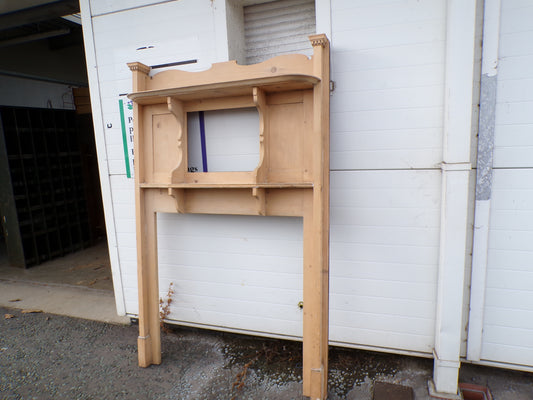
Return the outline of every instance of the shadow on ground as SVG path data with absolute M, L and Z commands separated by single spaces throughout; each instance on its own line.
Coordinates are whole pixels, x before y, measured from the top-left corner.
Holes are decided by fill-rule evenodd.
M 71 285 L 77 287 L 84 287 L 95 289 L 113 291 L 112 277 L 107 245 L 106 241 L 102 241 L 91 247 L 53 259 L 42 264 L 25 269 L 9 266 L 7 255 L 0 254 L 0 280 L 52 284 Z

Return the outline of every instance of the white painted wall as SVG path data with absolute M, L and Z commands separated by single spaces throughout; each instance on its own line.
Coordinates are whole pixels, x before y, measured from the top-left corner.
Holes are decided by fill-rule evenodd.
M 91 16 L 98 16 L 127 10 L 131 10 L 137 8 L 141 8 L 160 3 L 168 2 L 168 0 L 131 0 L 126 3 L 126 2 L 119 0 L 101 0 L 97 1 L 91 1 Z
M 71 87 L 65 84 L 54 83 L 8 76 L 0 75 L 0 105 L 11 106 L 62 109 L 75 109 L 74 101 Z
M 253 171 L 259 163 L 259 115 L 256 108 L 249 109 L 204 111 L 204 130 L 208 172 L 237 171 Z M 201 144 L 201 133 L 198 113 L 188 113 L 188 168 L 195 167 L 199 172 L 203 172 L 203 164 Z
M 210 1 L 198 2 L 184 0 L 184 1 L 167 2 L 149 7 L 143 7 L 103 15 L 92 18 L 98 65 L 98 75 L 101 86 L 101 95 L 109 171 L 111 175 L 125 175 L 118 103 L 118 95 L 131 92 L 131 73 L 126 64 L 132 60 L 142 62 L 148 65 L 156 65 L 196 59 L 197 63 L 180 67 L 186 70 L 199 70 L 209 68 L 212 62 L 217 62 L 215 47 L 217 42 L 213 21 L 215 10 Z M 130 29 L 132 19 L 138 22 L 135 29 Z M 184 20 L 176 24 L 176 15 L 182 16 Z M 225 32 L 218 32 L 220 36 Z M 107 129 L 108 124 L 113 126 Z

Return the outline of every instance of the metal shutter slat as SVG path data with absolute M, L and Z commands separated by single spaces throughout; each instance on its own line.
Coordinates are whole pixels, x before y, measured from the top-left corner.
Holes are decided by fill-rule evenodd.
M 314 0 L 280 0 L 266 3 L 244 7 L 244 19 L 246 62 L 248 64 L 260 62 L 277 55 L 295 53 L 311 54 L 311 47 L 308 40 L 308 36 L 315 33 L 316 27 L 315 7 Z

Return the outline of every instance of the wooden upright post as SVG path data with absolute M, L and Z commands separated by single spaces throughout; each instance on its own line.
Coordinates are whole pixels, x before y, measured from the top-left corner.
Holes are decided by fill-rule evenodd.
M 313 62 L 314 76 L 321 76 L 321 82 L 317 84 L 314 91 L 313 106 L 313 130 L 312 134 L 313 158 L 321 161 L 314 164 L 313 175 L 314 186 L 311 198 L 307 199 L 304 208 L 304 293 L 303 366 L 304 370 L 303 374 L 304 382 L 303 394 L 313 399 L 327 399 L 329 316 L 329 135 L 324 135 L 324 132 L 329 132 L 329 42 L 324 35 L 315 35 L 310 37 L 314 50 Z
M 146 367 L 152 364 L 161 364 L 161 359 L 158 290 L 156 215 L 153 203 L 149 198 L 150 194 L 141 187 L 141 183 L 145 181 L 145 171 L 143 167 L 145 154 L 141 151 L 136 151 L 135 174 L 136 232 L 137 240 L 139 316 L 138 358 L 139 366 Z M 133 91 L 139 91 L 145 90 L 150 67 L 137 62 L 127 64 L 133 74 Z M 143 119 L 142 105 L 134 102 L 134 149 L 141 149 L 144 133 L 142 129 Z
M 157 241 L 156 214 L 152 198 L 153 193 L 140 189 L 138 205 L 142 209 L 138 217 L 141 222 L 138 226 L 137 231 L 137 235 L 140 249 L 138 253 L 140 268 L 138 268 L 139 306 L 139 324 L 138 351 L 139 366 L 146 367 L 152 364 L 161 364 L 161 352 L 159 306 L 158 273 L 157 252 Z

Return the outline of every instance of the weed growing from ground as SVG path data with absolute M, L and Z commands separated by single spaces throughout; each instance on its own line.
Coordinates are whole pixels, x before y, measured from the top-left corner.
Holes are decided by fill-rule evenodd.
M 168 333 L 170 330 L 166 326 L 164 322 L 167 317 L 169 316 L 170 312 L 170 306 L 173 300 L 174 291 L 173 286 L 173 282 L 171 282 L 165 299 L 161 298 L 159 299 L 160 317 L 160 326 L 163 331 Z

